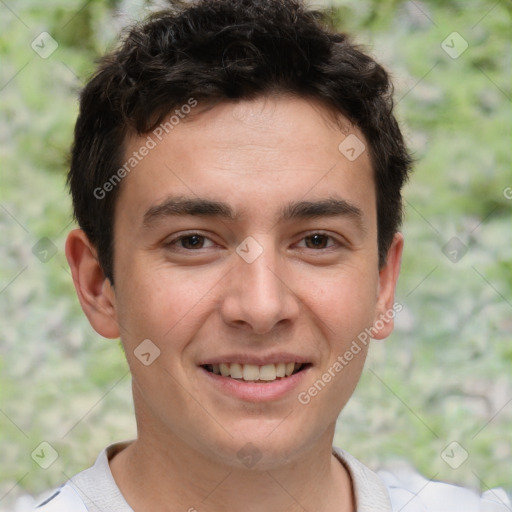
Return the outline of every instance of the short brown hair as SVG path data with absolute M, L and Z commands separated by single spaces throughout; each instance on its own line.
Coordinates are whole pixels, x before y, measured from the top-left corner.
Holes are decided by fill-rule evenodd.
M 192 4 L 172 2 L 170 9 L 158 13 L 127 31 L 118 48 L 103 58 L 97 71 L 82 91 L 68 178 L 73 201 L 75 219 L 97 249 L 99 260 L 105 275 L 113 282 L 113 241 L 114 209 L 121 186 L 108 187 L 112 190 L 98 198 L 97 190 L 111 179 L 124 161 L 124 140 L 131 129 L 143 135 L 157 127 L 172 110 L 186 103 L 192 96 L 196 100 L 242 100 L 273 93 L 289 93 L 326 102 L 334 112 L 342 114 L 362 131 L 368 144 L 376 185 L 379 265 L 384 265 L 388 248 L 402 221 L 401 189 L 409 173 L 412 161 L 393 113 L 392 86 L 387 72 L 344 35 L 330 30 L 324 13 L 308 9 L 299 0 L 201 0 Z

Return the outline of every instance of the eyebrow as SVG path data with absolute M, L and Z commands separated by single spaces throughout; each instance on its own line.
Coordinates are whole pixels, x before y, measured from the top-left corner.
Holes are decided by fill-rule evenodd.
M 319 217 L 325 217 L 346 216 L 351 217 L 362 223 L 363 213 L 359 208 L 343 199 L 332 198 L 315 201 L 305 201 L 293 202 L 284 207 L 281 217 L 283 220 L 308 219 Z
M 155 223 L 165 218 L 173 216 L 195 216 L 220 218 L 231 221 L 237 220 L 241 215 L 233 210 L 231 206 L 224 202 L 203 198 L 191 198 L 179 196 L 172 196 L 167 198 L 161 203 L 148 209 L 143 218 L 143 228 L 148 229 Z M 352 218 L 363 228 L 363 213 L 361 209 L 343 199 L 337 198 L 329 198 L 315 201 L 305 201 L 291 202 L 284 206 L 280 213 L 280 220 L 288 221 L 300 219 L 311 219 L 321 217 L 333 217 L 344 216 Z
M 198 216 L 223 218 L 227 220 L 235 220 L 237 216 L 235 215 L 233 210 L 228 204 L 218 201 L 202 198 L 189 198 L 178 196 L 180 197 L 168 197 L 163 202 L 148 209 L 144 215 L 143 220 L 143 227 L 148 228 L 157 221 L 170 216 Z

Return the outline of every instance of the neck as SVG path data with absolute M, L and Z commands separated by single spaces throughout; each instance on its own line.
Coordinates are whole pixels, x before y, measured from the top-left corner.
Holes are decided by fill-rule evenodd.
M 110 465 L 115 480 L 126 500 L 134 510 L 159 510 L 167 512 L 189 511 L 219 512 L 227 510 L 244 510 L 250 512 L 296 512 L 307 510 L 322 512 L 351 512 L 355 510 L 350 477 L 347 470 L 332 454 L 331 448 L 334 429 L 333 424 L 327 436 L 316 445 L 298 456 L 270 469 L 258 470 L 257 465 L 251 469 L 219 462 L 168 435 L 163 438 L 140 429 L 138 439 L 112 459 Z

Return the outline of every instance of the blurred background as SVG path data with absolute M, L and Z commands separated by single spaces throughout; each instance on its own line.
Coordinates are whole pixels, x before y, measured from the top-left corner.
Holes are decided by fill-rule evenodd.
M 348 32 L 385 66 L 394 77 L 397 112 L 418 165 L 406 190 L 405 251 L 397 299 L 405 308 L 397 315 L 395 332 L 385 342 L 374 342 L 358 390 L 339 418 L 335 442 L 374 469 L 408 463 L 429 479 L 453 482 L 482 492 L 498 485 L 512 492 L 512 195 L 511 148 L 512 4 L 508 1 L 484 0 L 444 1 L 361 0 L 311 4 L 331 7 L 333 23 Z M 94 61 L 114 44 L 122 26 L 147 14 L 148 1 L 0 0 L 0 511 L 26 510 L 32 496 L 40 496 L 91 464 L 108 443 L 135 437 L 129 371 L 119 344 L 97 336 L 83 316 L 76 297 L 64 253 L 65 234 L 74 226 L 65 180 L 69 147 L 77 112 L 77 94 L 94 69 Z

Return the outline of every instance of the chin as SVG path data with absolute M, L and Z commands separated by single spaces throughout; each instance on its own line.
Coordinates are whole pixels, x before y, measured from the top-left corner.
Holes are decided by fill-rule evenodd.
M 305 436 L 303 429 L 296 423 L 291 431 L 282 417 L 279 421 L 267 421 L 247 420 L 242 422 L 237 426 L 232 425 L 230 432 L 234 432 L 233 437 L 226 434 L 222 436 L 222 440 L 212 441 L 209 445 L 209 452 L 214 460 L 221 461 L 228 466 L 240 469 L 244 468 L 265 471 L 278 469 L 300 457 L 315 440 L 317 436 Z

